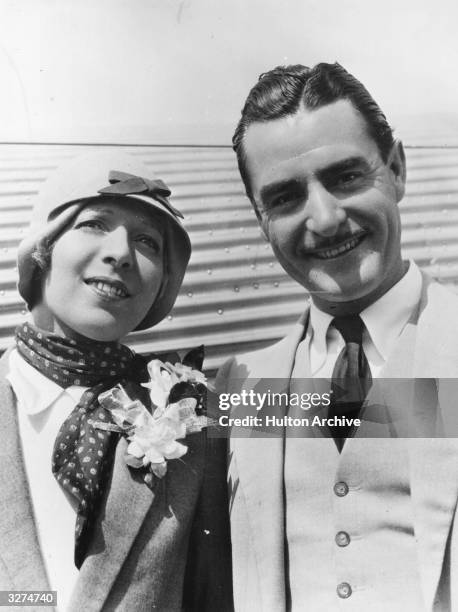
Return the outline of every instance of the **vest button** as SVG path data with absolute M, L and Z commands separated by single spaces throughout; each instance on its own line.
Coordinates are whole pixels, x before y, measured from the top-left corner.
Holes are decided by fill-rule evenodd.
M 342 481 L 338 482 L 334 485 L 334 492 L 337 496 L 342 497 L 346 496 L 348 494 L 349 490 L 348 486 L 345 482 Z
M 337 587 L 337 593 L 340 598 L 345 599 L 350 597 L 352 593 L 352 590 L 351 585 L 345 582 L 341 582 Z
M 348 533 L 343 531 L 341 531 L 336 534 L 335 539 L 336 544 L 340 547 L 344 547 L 348 545 L 350 542 L 350 537 Z

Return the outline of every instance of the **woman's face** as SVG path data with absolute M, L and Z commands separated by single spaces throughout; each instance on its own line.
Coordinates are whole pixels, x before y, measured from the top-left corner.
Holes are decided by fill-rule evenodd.
M 80 212 L 66 231 L 56 241 L 52 251 L 51 266 L 43 281 L 41 302 L 33 312 L 36 325 L 72 338 L 82 336 L 100 341 L 117 341 L 136 328 L 146 315 L 158 294 L 163 280 L 164 245 L 160 223 L 148 210 L 145 204 L 132 199 L 128 202 L 108 198 L 101 201 L 91 202 Z

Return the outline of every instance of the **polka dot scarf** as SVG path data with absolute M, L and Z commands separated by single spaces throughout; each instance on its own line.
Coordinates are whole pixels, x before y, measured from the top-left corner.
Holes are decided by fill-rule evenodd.
M 98 342 L 86 339 L 76 341 L 40 330 L 28 322 L 16 328 L 17 348 L 22 357 L 45 376 L 64 388 L 74 385 L 89 387 L 61 427 L 55 442 L 52 461 L 52 471 L 60 486 L 77 501 L 77 515 L 75 533 L 75 565 L 79 568 L 83 562 L 91 537 L 94 524 L 112 467 L 115 447 L 120 434 L 93 427 L 93 422 L 110 423 L 109 413 L 98 404 L 98 395 L 119 383 L 123 384 L 132 399 L 139 398 L 148 406 L 148 395 L 138 383 L 147 380 L 146 359 L 136 355 L 126 346 L 116 343 Z

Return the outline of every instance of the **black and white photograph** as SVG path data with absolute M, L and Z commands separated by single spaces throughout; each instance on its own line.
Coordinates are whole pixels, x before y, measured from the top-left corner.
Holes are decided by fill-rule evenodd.
M 0 503 L 0 609 L 69 612 L 458 612 L 458 241 L 458 8 L 452 1 L 274 0 L 0 0 Z

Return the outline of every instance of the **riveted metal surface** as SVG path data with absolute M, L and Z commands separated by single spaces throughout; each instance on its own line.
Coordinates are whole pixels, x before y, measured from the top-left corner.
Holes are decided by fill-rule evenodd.
M 152 330 L 131 334 L 129 344 L 138 351 L 185 350 L 202 343 L 206 345 L 206 368 L 212 372 L 229 355 L 268 345 L 284 335 L 303 310 L 307 298 L 305 291 L 286 275 L 261 236 L 255 215 L 245 195 L 232 150 L 228 147 L 156 147 L 134 148 L 126 147 L 126 151 L 141 158 L 151 169 L 151 174 L 163 178 L 171 188 L 175 205 L 182 210 L 193 244 L 193 253 L 187 275 L 173 311 L 168 318 Z M 413 259 L 433 276 L 454 288 L 458 283 L 458 148 L 407 148 L 408 170 L 408 190 L 400 206 L 403 228 L 403 254 Z M 27 231 L 33 199 L 43 182 L 63 159 L 77 155 L 84 147 L 31 145 L 0 145 L 0 350 L 10 345 L 15 326 L 26 317 L 25 308 L 16 291 L 15 257 L 18 244 Z

